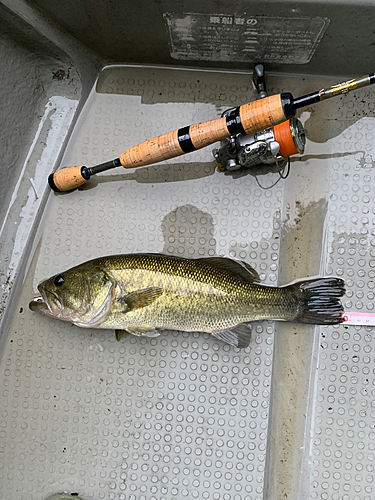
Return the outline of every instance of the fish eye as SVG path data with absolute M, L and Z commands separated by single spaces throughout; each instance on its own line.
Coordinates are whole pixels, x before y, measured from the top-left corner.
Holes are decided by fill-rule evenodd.
M 65 278 L 61 275 L 55 277 L 54 282 L 55 286 L 59 286 L 58 287 L 63 285 L 65 281 Z

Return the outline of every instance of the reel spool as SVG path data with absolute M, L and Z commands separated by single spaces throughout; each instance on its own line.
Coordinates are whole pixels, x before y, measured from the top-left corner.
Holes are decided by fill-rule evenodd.
M 227 171 L 234 171 L 244 167 L 251 167 L 260 164 L 264 164 L 269 165 L 276 164 L 283 167 L 290 156 L 297 154 L 303 154 L 306 141 L 306 136 L 304 128 L 299 120 L 295 118 L 291 119 L 273 127 L 254 134 L 249 135 L 239 134 L 222 140 L 220 149 L 216 149 L 212 152 L 220 170 Z
M 288 158 L 293 155 L 298 154 L 303 154 L 306 141 L 306 133 L 300 121 L 294 117 L 275 126 L 253 134 L 248 135 L 241 133 L 231 136 L 221 141 L 221 148 L 212 150 L 219 169 L 223 171 L 234 171 L 244 167 L 250 167 L 261 164 L 271 165 L 276 164 L 281 168 L 285 165 Z M 267 93 L 265 83 L 264 66 L 259 63 L 254 65 L 253 80 L 253 86 L 258 92 L 258 98 L 266 97 Z M 222 117 L 230 116 L 235 110 L 234 107 L 223 112 Z

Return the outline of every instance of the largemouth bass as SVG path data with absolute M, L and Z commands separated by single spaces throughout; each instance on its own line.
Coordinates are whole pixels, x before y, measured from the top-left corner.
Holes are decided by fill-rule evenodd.
M 283 287 L 273 287 L 262 285 L 257 273 L 249 264 L 222 257 L 190 259 L 158 254 L 131 254 L 105 257 L 92 260 L 49 278 L 37 285 L 41 296 L 30 302 L 30 309 L 61 320 L 68 321 L 78 326 L 88 328 L 114 329 L 118 340 L 128 334 L 153 337 L 159 335 L 159 330 L 167 329 L 191 332 L 206 332 L 235 347 L 243 348 L 249 346 L 251 329 L 247 323 L 258 320 L 273 319 L 315 324 L 335 324 L 343 321 L 343 308 L 339 299 L 345 292 L 343 280 L 336 278 L 321 278 L 300 281 Z

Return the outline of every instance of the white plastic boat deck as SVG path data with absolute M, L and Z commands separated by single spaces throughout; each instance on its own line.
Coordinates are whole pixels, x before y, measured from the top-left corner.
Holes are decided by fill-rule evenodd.
M 374 313 L 375 239 L 374 234 L 374 101 L 371 87 L 305 110 L 301 118 L 309 134 L 304 157 L 292 160 L 290 177 L 283 181 L 276 172 L 264 167 L 229 175 L 216 171 L 211 148 L 137 170 L 116 170 L 97 176 L 82 190 L 60 195 L 51 193 L 40 228 L 26 279 L 20 291 L 1 354 L 0 427 L 0 499 L 40 500 L 59 491 L 78 493 L 83 499 L 164 500 L 191 498 L 222 500 L 268 500 L 264 493 L 285 466 L 285 488 L 299 488 L 311 500 L 369 500 L 374 498 L 375 438 L 373 328 L 360 326 L 314 327 L 270 322 L 256 322 L 250 348 L 237 350 L 206 335 L 166 332 L 156 339 L 127 338 L 118 343 L 111 331 L 82 329 L 32 313 L 27 307 L 40 280 L 94 257 L 118 253 L 161 252 L 188 257 L 223 255 L 246 261 L 257 269 L 265 285 L 280 285 L 305 276 L 336 275 L 347 280 L 346 310 Z M 115 158 L 124 148 L 173 129 L 219 116 L 224 109 L 255 99 L 249 75 L 202 71 L 117 66 L 104 68 L 81 114 L 63 158 L 62 165 L 93 165 Z M 288 91 L 299 95 L 340 81 L 318 78 L 268 77 L 269 93 Z M 292 479 L 289 474 L 293 460 L 298 464 Z M 281 410 L 270 419 L 270 405 Z M 273 362 L 275 344 L 282 356 Z

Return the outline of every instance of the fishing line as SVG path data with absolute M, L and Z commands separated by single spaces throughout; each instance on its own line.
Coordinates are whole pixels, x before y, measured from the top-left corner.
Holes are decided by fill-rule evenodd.
M 290 161 L 290 157 L 289 157 L 285 160 L 287 160 L 281 168 L 282 169 L 278 170 L 279 177 L 272 185 L 268 186 L 262 186 L 259 181 L 257 175 L 254 176 L 256 181 L 258 185 L 261 189 L 266 190 L 270 189 L 276 186 L 282 179 L 285 180 L 289 176 L 290 172 L 290 165 L 291 165 Z M 287 172 L 285 176 L 282 174 L 287 167 Z M 278 168 L 278 161 L 276 157 L 276 164 Z

